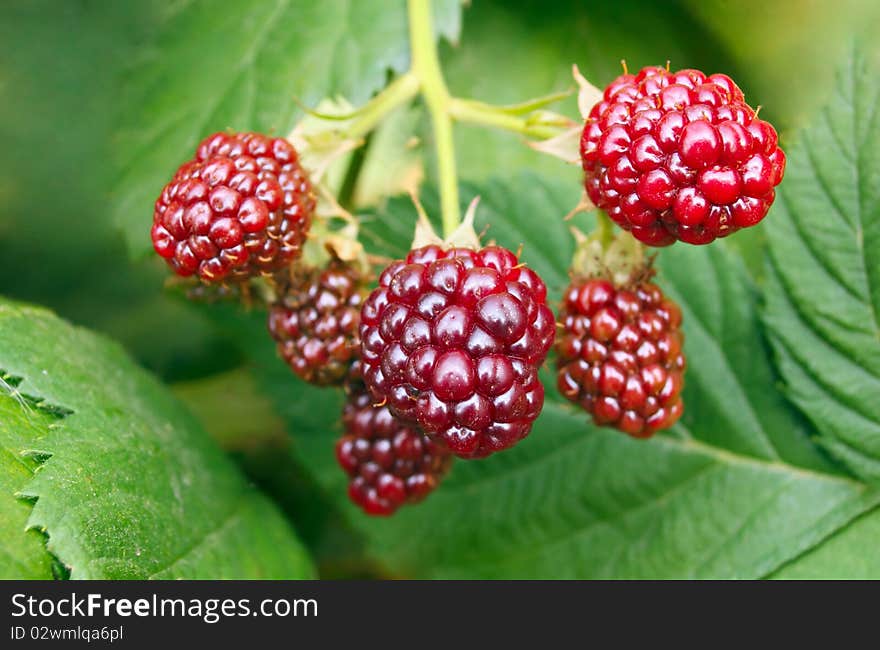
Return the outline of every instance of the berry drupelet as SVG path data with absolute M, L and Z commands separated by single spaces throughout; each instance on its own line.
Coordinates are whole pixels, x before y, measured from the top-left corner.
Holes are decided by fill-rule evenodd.
M 468 458 L 482 457 L 511 446 L 526 436 L 543 406 L 544 392 L 537 373 L 554 339 L 555 327 L 553 315 L 546 304 L 546 287 L 536 273 L 518 262 L 517 256 L 502 247 L 490 246 L 478 250 L 430 245 L 411 251 L 405 259 L 393 263 L 382 272 L 378 287 L 363 304 L 360 327 L 364 380 L 376 401 L 387 405 L 394 415 L 415 423 L 429 435 L 441 439 L 455 455 Z
M 428 438 L 416 428 L 402 422 L 393 416 L 387 407 L 375 407 L 370 396 L 361 386 L 349 395 L 343 411 L 343 422 L 345 434 L 336 444 L 336 454 L 339 464 L 349 477 L 349 497 L 369 515 L 389 515 L 402 505 L 420 501 L 436 488 L 451 465 L 452 457 L 442 444 Z
M 774 129 L 746 103 L 742 92 L 730 78 L 722 74 L 707 75 L 697 70 L 670 71 L 657 67 L 646 67 L 636 75 L 622 74 L 605 89 L 603 99 L 593 107 L 585 123 L 580 146 L 586 189 L 591 201 L 642 242 L 654 246 L 666 246 L 678 240 L 693 244 L 705 244 L 762 221 L 775 197 L 775 187 L 782 179 L 786 162 Z
M 196 275 L 206 283 L 242 280 L 281 269 L 300 255 L 316 202 L 310 183 L 293 147 L 286 140 L 253 133 L 217 133 L 205 139 L 198 147 L 194 159 L 183 164 L 163 190 L 155 205 L 151 236 L 155 250 L 177 274 L 184 277 Z
M 684 409 L 681 397 L 685 360 L 682 350 L 681 313 L 677 305 L 665 297 L 657 286 L 649 282 L 634 283 L 631 288 L 617 288 L 605 279 L 574 280 L 566 292 L 559 316 L 562 326 L 556 345 L 559 390 L 568 399 L 584 408 L 599 426 L 612 426 L 634 437 L 646 438 L 676 422 Z
M 272 338 L 276 341 L 279 353 L 299 377 L 308 382 L 319 385 L 339 385 L 356 373 L 356 362 L 359 351 L 358 327 L 365 288 L 359 273 L 350 265 L 334 258 L 326 267 L 304 271 L 269 310 L 268 327 Z

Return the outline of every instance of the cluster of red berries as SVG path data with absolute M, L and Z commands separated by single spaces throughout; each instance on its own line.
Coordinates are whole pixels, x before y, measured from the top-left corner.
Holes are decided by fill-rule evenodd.
M 195 158 L 183 164 L 163 190 L 155 204 L 151 236 L 154 248 L 180 277 L 197 274 L 203 281 L 243 280 L 262 273 L 270 273 L 286 266 L 300 254 L 315 206 L 315 199 L 305 171 L 300 167 L 295 149 L 286 140 L 253 133 L 217 133 L 205 139 L 197 148 Z
M 546 304 L 546 288 L 542 280 L 507 250 L 493 245 L 477 250 L 431 245 L 412 251 L 407 257 L 388 266 L 379 278 L 379 286 L 363 305 L 361 331 L 364 381 L 375 399 L 384 402 L 396 416 L 418 424 L 425 432 L 444 441 L 454 454 L 467 458 L 482 457 L 511 446 L 528 434 L 543 405 L 544 391 L 537 375 L 555 336 L 555 319 Z
M 574 270 L 556 321 L 548 306 L 546 284 L 511 251 L 495 245 L 470 248 L 433 244 L 416 248 L 384 269 L 368 298 L 364 274 L 334 255 L 324 268 L 289 267 L 302 251 L 316 205 L 311 186 L 292 146 L 285 140 L 252 133 L 217 133 L 202 142 L 192 160 L 182 165 L 154 205 L 153 246 L 179 276 L 197 275 L 205 286 L 236 287 L 259 275 L 272 277 L 277 296 L 269 311 L 268 327 L 281 356 L 301 379 L 321 386 L 344 386 L 347 396 L 342 416 L 344 433 L 336 445 L 337 460 L 349 478 L 349 497 L 369 515 L 387 515 L 430 494 L 449 470 L 453 457 L 480 458 L 511 447 L 528 435 L 543 406 L 545 391 L 537 374 L 555 340 L 558 387 L 563 396 L 589 412 L 597 425 L 614 427 L 634 437 L 645 438 L 675 423 L 683 412 L 682 391 L 685 366 L 680 308 L 650 281 L 650 268 L 640 268 L 624 282 L 612 283 L 614 268 L 583 275 Z M 640 241 L 657 247 L 680 241 L 701 245 L 761 221 L 770 206 L 786 165 L 775 131 L 746 104 L 741 91 L 728 76 L 650 67 L 615 79 L 587 117 L 580 145 L 586 188 L 591 201 Z M 235 287 L 226 293 L 247 295 Z
M 661 247 L 679 240 L 693 244 L 705 244 L 762 221 L 774 199 L 774 188 L 782 179 L 786 160 L 774 129 L 746 103 L 742 92 L 730 78 L 722 74 L 707 75 L 697 70 L 682 70 L 674 73 L 660 67 L 646 67 L 636 75 L 622 74 L 605 89 L 603 99 L 592 108 L 582 133 L 581 152 L 587 192 L 592 202 L 643 243 Z
M 271 336 L 277 343 L 279 353 L 297 375 L 307 382 L 322 386 L 340 385 L 356 372 L 359 349 L 358 329 L 364 284 L 358 272 L 351 265 L 334 258 L 326 268 L 310 269 L 297 273 L 288 290 L 282 292 L 279 300 L 270 307 L 268 325 Z
M 369 394 L 360 386 L 355 388 L 347 398 L 342 417 L 345 434 L 336 444 L 336 456 L 340 465 L 350 478 L 349 497 L 367 513 L 373 515 L 390 515 L 402 504 L 419 502 L 435 489 L 451 465 L 452 457 L 442 444 L 425 436 L 418 428 L 409 425 L 392 415 L 387 407 L 376 407 Z
M 562 395 L 591 413 L 596 424 L 615 427 L 634 437 L 648 437 L 657 431 L 671 426 L 681 415 L 683 408 L 681 393 L 685 364 L 680 330 L 681 314 L 677 305 L 665 297 L 657 286 L 649 282 L 639 282 L 631 289 L 616 288 L 607 279 L 574 281 L 567 290 L 559 316 L 562 322 L 562 331 L 557 342 L 558 387 Z

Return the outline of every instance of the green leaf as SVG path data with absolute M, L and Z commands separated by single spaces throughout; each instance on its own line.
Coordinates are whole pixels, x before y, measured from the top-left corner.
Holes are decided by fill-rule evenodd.
M 3 450 L 14 458 L 29 457 L 43 460 L 40 468 L 24 465 L 33 477 L 19 476 L 20 487 L 9 487 L 35 503 L 26 525 L 48 534 L 48 550 L 70 569 L 71 578 L 299 578 L 312 576 L 310 561 L 288 524 L 268 501 L 245 482 L 235 468 L 191 416 L 157 381 L 135 366 L 117 345 L 67 324 L 46 311 L 0 300 L 0 369 L 21 394 L 62 419 L 46 427 L 45 418 L 24 406 L 1 430 Z M 29 426 L 18 426 L 24 417 Z M 11 408 L 7 396 L 3 408 Z
M 819 442 L 857 475 L 873 482 L 880 482 L 880 152 L 880 119 L 877 109 L 880 93 L 877 63 L 856 51 L 840 72 L 831 102 L 788 150 L 789 163 L 776 205 L 766 224 L 770 249 L 765 318 L 788 395 L 814 424 L 820 435 Z
M 287 134 L 300 113 L 293 98 L 311 107 L 326 96 L 341 95 L 359 105 L 385 84 L 389 70 L 403 73 L 409 64 L 408 28 L 404 0 L 385 2 L 353 2 L 349 0 L 278 0 L 255 3 L 248 0 L 230 0 L 221 5 L 203 0 L 179 4 L 165 15 L 154 41 L 144 46 L 142 54 L 125 76 L 128 80 L 120 105 L 120 125 L 115 142 L 121 174 L 114 189 L 114 214 L 133 252 L 140 255 L 150 249 L 145 223 L 149 223 L 153 202 L 178 165 L 190 157 L 199 140 L 212 132 L 229 128 Z M 461 26 L 460 0 L 435 0 L 436 31 L 450 40 L 456 39 Z
M 809 437 L 812 432 L 807 424 L 787 407 L 785 399 L 776 386 L 777 379 L 769 362 L 771 353 L 762 335 L 756 306 L 757 290 L 750 281 L 741 258 L 727 253 L 721 246 L 709 249 L 676 246 L 662 252 L 660 259 L 660 282 L 666 293 L 682 305 L 688 367 L 686 396 L 687 406 L 681 425 L 694 429 L 697 436 L 714 446 L 775 462 L 783 462 L 828 473 L 842 472 L 818 450 Z
M 35 441 L 45 436 L 50 425 L 56 419 L 49 414 L 32 407 L 22 398 L 15 399 L 8 394 L 0 393 L 0 577 L 7 579 L 47 579 L 52 577 L 52 560 L 45 548 L 43 536 L 36 530 L 28 530 L 27 521 L 31 511 L 31 504 L 16 496 L 31 478 L 39 463 L 33 458 L 22 455 L 21 441 Z
M 644 442 L 589 424 L 587 416 L 560 398 L 550 372 L 545 373 L 547 404 L 531 435 L 513 449 L 481 461 L 458 461 L 446 482 L 419 507 L 405 508 L 389 520 L 368 519 L 346 500 L 344 476 L 332 457 L 341 397 L 337 392 L 310 388 L 294 380 L 268 344 L 256 351 L 255 366 L 294 435 L 293 453 L 348 516 L 368 563 L 378 563 L 394 576 L 453 578 L 758 578 L 807 551 L 878 502 L 879 495 L 864 484 L 844 476 L 812 447 L 805 424 L 778 391 L 762 338 L 756 308 L 757 296 L 740 260 L 720 245 L 706 248 L 679 246 L 661 252 L 659 283 L 682 305 L 690 370 L 686 378 L 684 420 L 669 433 Z M 463 200 L 481 195 L 477 231 L 491 224 L 487 237 L 515 250 L 524 243 L 522 259 L 543 276 L 555 302 L 565 287 L 572 243 L 562 218 L 578 197 L 579 187 L 545 181 L 527 173 L 510 182 L 462 188 Z M 388 211 L 365 224 L 368 248 L 385 241 L 384 253 L 396 254 L 406 249 L 416 214 L 407 200 L 390 201 Z M 423 197 L 429 213 L 436 214 L 436 196 L 429 192 Z
M 873 551 L 880 533 L 880 511 L 875 509 L 870 513 L 862 516 L 821 544 L 785 566 L 771 576 L 775 579 L 813 580 L 822 579 L 846 580 L 865 579 L 875 580 L 880 579 L 880 556 Z

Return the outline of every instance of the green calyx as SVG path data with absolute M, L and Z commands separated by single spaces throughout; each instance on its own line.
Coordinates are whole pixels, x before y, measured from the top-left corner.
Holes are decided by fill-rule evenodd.
M 412 199 L 416 207 L 418 214 L 411 250 L 430 245 L 436 245 L 445 249 L 452 248 L 467 248 L 477 250 L 481 247 L 480 239 L 474 228 L 475 213 L 480 197 L 475 197 L 471 202 L 461 222 L 449 234 L 446 238 L 442 238 L 437 234 L 417 196 L 412 195 Z
M 326 222 L 316 222 L 309 233 L 309 237 L 303 248 L 303 255 L 297 266 L 302 266 L 306 268 L 323 268 L 335 261 L 340 261 L 353 268 L 364 277 L 368 277 L 370 273 L 370 266 L 365 249 L 357 237 L 357 223 L 350 223 L 338 229 L 332 230 L 328 227 Z
M 646 256 L 644 246 L 629 233 L 622 230 L 614 232 L 607 217 L 602 213 L 599 217 L 599 227 L 588 236 L 573 226 L 571 230 L 576 242 L 576 247 L 571 266 L 571 275 L 581 278 L 604 278 L 610 280 L 616 287 L 624 287 L 638 282 L 651 273 L 652 256 Z

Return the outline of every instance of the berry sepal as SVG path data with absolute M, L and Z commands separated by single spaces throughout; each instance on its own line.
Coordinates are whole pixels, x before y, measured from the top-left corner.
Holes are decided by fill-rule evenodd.
M 449 234 L 445 239 L 439 236 L 430 221 L 422 205 L 416 196 L 411 195 L 418 214 L 411 250 L 415 250 L 427 246 L 437 246 L 444 249 L 455 248 L 463 248 L 477 250 L 481 247 L 480 238 L 474 227 L 476 209 L 479 203 L 480 197 L 476 196 L 471 202 L 461 222 L 456 229 Z
M 627 232 L 619 230 L 615 233 L 607 217 L 602 213 L 597 214 L 598 228 L 588 236 L 573 226 L 571 231 L 576 242 L 576 246 L 570 269 L 571 277 L 585 280 L 599 278 L 609 278 L 615 286 L 622 287 L 636 283 L 649 275 L 652 258 L 646 256 L 644 246 Z

